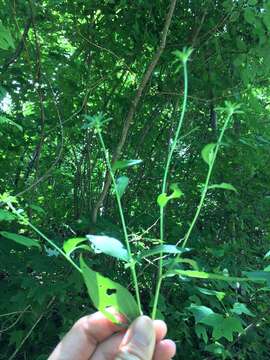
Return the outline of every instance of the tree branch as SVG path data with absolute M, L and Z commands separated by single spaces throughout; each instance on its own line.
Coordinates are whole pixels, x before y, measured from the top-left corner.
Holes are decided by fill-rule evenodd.
M 139 103 L 143 92 L 158 62 L 165 48 L 168 32 L 171 22 L 176 3 L 176 0 L 171 0 L 169 10 L 166 16 L 165 22 L 161 37 L 160 44 L 145 72 L 141 82 L 137 90 L 134 98 L 131 104 L 123 127 L 121 136 L 118 144 L 113 155 L 113 163 L 119 159 L 121 152 L 126 141 L 129 130 L 132 123 Z M 104 185 L 101 193 L 96 203 L 92 213 L 92 218 L 93 222 L 96 222 L 99 208 L 102 206 L 104 200 L 108 193 L 111 183 L 110 175 L 107 171 L 106 175 Z
M 9 66 L 17 61 L 17 60 L 20 56 L 23 50 L 26 38 L 27 38 L 28 34 L 29 31 L 33 21 L 32 16 L 30 16 L 27 21 L 25 25 L 24 31 L 20 41 L 15 51 L 11 57 L 5 61 L 4 65 L 3 65 L 1 70 L 2 74 L 8 70 Z

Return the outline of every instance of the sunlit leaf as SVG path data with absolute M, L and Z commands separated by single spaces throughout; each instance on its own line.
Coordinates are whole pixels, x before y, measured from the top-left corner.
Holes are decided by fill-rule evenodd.
M 169 200 L 179 198 L 184 195 L 182 191 L 179 188 L 177 184 L 172 184 L 170 187 L 170 188 L 173 192 L 172 191 L 171 195 L 167 195 L 167 193 L 163 193 L 158 196 L 157 201 L 158 205 L 163 208 L 164 207 L 165 207 Z
M 141 162 L 142 164 L 142 160 L 119 160 L 114 163 L 112 167 L 113 171 L 114 171 L 125 168 L 140 164 Z
M 20 235 L 17 234 L 4 231 L 3 230 L 0 234 L 4 237 L 8 239 L 16 242 L 27 247 L 37 247 L 40 249 L 41 247 L 38 241 L 38 240 L 33 239 Z
M 148 250 L 142 251 L 138 256 L 139 259 L 147 258 L 148 257 L 159 254 L 162 252 L 164 254 L 181 254 L 190 251 L 190 249 L 188 248 L 184 248 L 178 247 L 175 245 L 158 245 Z
M 201 154 L 204 161 L 209 165 L 210 165 L 213 159 L 214 151 L 216 144 L 214 143 L 209 143 L 203 148 Z
M 106 236 L 94 235 L 86 235 L 87 238 L 91 243 L 94 251 L 100 253 L 100 252 L 110 256 L 112 256 L 121 260 L 128 261 L 129 259 L 128 252 L 120 241 L 114 238 Z
M 216 280 L 229 281 L 227 282 L 236 281 L 247 281 L 247 278 L 235 277 L 227 276 L 219 274 L 211 273 L 201 271 L 187 270 L 175 269 L 167 272 L 164 276 L 168 276 L 179 275 L 187 277 L 202 279 Z
M 113 307 L 117 311 L 124 315 L 130 322 L 139 316 L 140 314 L 137 303 L 133 297 L 128 290 L 121 285 L 116 282 L 111 280 L 92 270 L 87 266 L 82 257 L 81 257 L 80 261 L 80 265 L 83 275 L 88 291 L 88 293 L 95 307 L 111 320 L 116 321 L 112 314 L 105 310 L 109 307 Z
M 208 189 L 216 189 L 214 188 L 229 190 L 236 192 L 237 192 L 236 188 L 232 185 L 228 183 L 222 183 L 218 184 L 215 184 L 208 186 Z
M 69 255 L 76 249 L 78 245 L 87 240 L 85 237 L 74 237 L 76 238 L 71 238 L 65 241 L 63 245 L 63 249 L 66 254 Z

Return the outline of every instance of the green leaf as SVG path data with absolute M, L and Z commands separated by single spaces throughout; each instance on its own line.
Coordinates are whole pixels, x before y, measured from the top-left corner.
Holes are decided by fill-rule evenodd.
M 93 250 L 97 253 L 103 253 L 105 254 L 128 262 L 129 260 L 128 252 L 120 241 L 114 238 L 106 236 L 94 235 L 87 235 L 86 238 L 90 241 L 93 246 Z
M 33 239 L 20 235 L 17 234 L 4 231 L 3 230 L 0 234 L 4 237 L 10 240 L 12 240 L 18 243 L 27 247 L 38 247 L 40 250 L 41 248 L 41 247 L 38 241 L 38 240 Z
M 264 258 L 266 258 L 270 257 L 270 250 L 265 254 Z
M 11 48 L 15 49 L 15 46 L 10 32 L 6 27 L 5 28 L 1 22 L 0 23 L 0 48 L 4 50 L 9 50 L 7 49 Z
M 173 269 L 175 270 L 171 270 L 164 274 L 164 277 L 170 276 L 179 275 L 187 277 L 203 279 L 216 280 L 229 281 L 227 282 L 236 281 L 247 281 L 247 279 L 246 278 L 234 277 L 227 276 L 219 274 L 205 272 L 201 271 L 189 270 Z
M 173 191 L 172 194 L 168 196 L 167 193 L 163 193 L 158 196 L 157 201 L 158 205 L 162 208 L 165 207 L 169 200 L 177 198 L 179 198 L 184 195 L 183 193 L 179 188 L 177 184 L 172 184 L 170 187 L 171 190 Z
M 210 143 L 206 145 L 205 146 L 202 150 L 201 154 L 204 161 L 209 165 L 210 165 L 213 159 L 214 151 L 216 144 L 214 143 Z
M 41 214 L 45 214 L 45 210 L 39 206 L 34 204 L 30 204 L 29 207 L 30 208 L 37 212 Z
M 80 265 L 83 275 L 84 280 L 88 290 L 88 293 L 95 307 L 111 320 L 117 321 L 106 309 L 111 306 L 125 316 L 129 322 L 140 316 L 139 308 L 135 300 L 128 290 L 121 285 L 116 282 L 111 280 L 92 270 L 87 266 L 82 257 L 80 259 Z
M 88 239 L 81 237 L 77 237 L 75 238 L 71 238 L 65 241 L 63 245 L 63 249 L 65 253 L 69 256 L 73 251 L 77 249 L 78 244 L 82 244 L 81 243 L 86 241 Z
M 241 320 L 237 317 L 229 316 L 231 317 L 224 317 L 223 315 L 214 313 L 205 317 L 201 320 L 199 322 L 209 326 L 213 327 L 213 334 L 212 334 L 215 340 L 217 340 L 223 337 L 227 339 L 228 341 L 232 341 L 233 339 L 233 333 L 235 332 L 239 333 L 243 331 Z
M 236 192 L 237 192 L 236 188 L 232 185 L 228 183 L 221 183 L 219 184 L 215 184 L 208 186 L 208 189 L 212 189 L 216 188 L 221 189 L 230 190 Z
M 118 193 L 120 197 L 121 198 L 125 191 L 127 187 L 129 182 L 129 178 L 125 176 L 120 176 L 122 177 L 117 178 L 116 183 L 116 190 Z
M 222 301 L 225 296 L 227 294 L 224 292 L 217 291 L 208 289 L 206 288 L 196 287 L 197 290 L 201 293 L 205 295 L 214 296 L 216 296 L 218 300 Z
M 0 116 L 0 124 L 5 124 L 13 126 L 17 128 L 18 130 L 23 131 L 23 130 L 22 126 L 19 125 L 15 122 L 10 119 L 6 118 L 8 117 Z
M 192 312 L 193 315 L 195 319 L 195 322 L 198 323 L 209 315 L 214 313 L 212 309 L 208 307 L 201 305 L 199 305 L 191 304 L 188 308 L 189 311 Z
M 244 275 L 248 277 L 247 278 L 254 282 L 266 282 L 268 287 L 270 287 L 270 272 L 268 271 L 253 271 L 251 272 L 243 272 Z
M 205 327 L 206 326 L 204 326 L 200 324 L 196 324 L 195 327 L 195 332 L 198 338 L 202 338 L 205 344 L 209 343 L 208 342 L 208 338 L 207 331 Z
M 113 171 L 114 171 L 125 168 L 140 164 L 141 162 L 142 164 L 142 160 L 119 160 L 114 163 L 112 167 Z
M 16 216 L 10 212 L 6 210 L 0 209 L 0 221 L 12 221 L 17 218 L 16 217 Z
M 182 253 L 190 251 L 192 249 L 186 248 L 182 248 L 178 247 L 175 245 L 159 245 L 157 246 L 152 248 L 148 250 L 143 251 L 138 255 L 138 259 L 141 259 L 149 257 L 155 255 L 159 254 L 158 255 L 162 252 L 164 254 L 182 254 Z
M 255 317 L 255 314 L 250 311 L 245 304 L 240 303 L 236 302 L 235 304 L 234 302 L 233 309 L 231 311 L 236 314 L 239 315 L 245 314 L 250 316 Z

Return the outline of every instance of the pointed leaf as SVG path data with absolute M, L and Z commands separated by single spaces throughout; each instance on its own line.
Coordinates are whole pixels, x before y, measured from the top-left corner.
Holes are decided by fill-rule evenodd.
M 178 247 L 175 245 L 159 245 L 148 250 L 142 251 L 138 256 L 139 259 L 147 258 L 147 257 L 159 254 L 162 252 L 164 254 L 182 254 L 182 253 L 190 251 L 192 249 L 186 248 L 182 248 Z
M 124 176 L 120 176 L 122 177 L 117 178 L 116 183 L 116 189 L 120 197 L 121 198 L 125 191 L 128 185 L 129 181 L 128 177 Z
M 129 167 L 140 164 L 141 162 L 142 164 L 142 160 L 119 160 L 114 163 L 112 167 L 113 171 L 115 171 L 119 169 L 123 169 L 124 168 Z
M 65 241 L 63 245 L 63 249 L 66 254 L 69 255 L 77 248 L 78 244 L 82 244 L 81 243 L 86 241 L 88 239 L 81 237 L 77 238 L 77 237 L 75 238 L 71 238 Z
M 101 252 L 107 255 L 112 256 L 121 260 L 128 261 L 129 259 L 128 252 L 120 241 L 114 238 L 106 236 L 94 235 L 86 235 L 87 239 L 91 242 L 93 249 L 96 252 Z
M 4 231 L 3 230 L 0 234 L 4 237 L 10 240 L 12 240 L 18 243 L 27 247 L 37 247 L 40 249 L 41 247 L 38 241 L 38 240 L 33 239 L 20 235 L 17 234 Z
M 239 315 L 245 314 L 250 316 L 255 317 L 255 314 L 250 311 L 245 304 L 240 303 L 236 302 L 238 303 L 234 303 L 233 308 L 231 311 L 236 314 Z
M 80 261 L 80 265 L 83 275 L 84 280 L 88 290 L 88 293 L 95 307 L 111 320 L 116 320 L 111 318 L 112 316 L 106 309 L 112 306 L 117 311 L 118 311 L 126 317 L 128 321 L 132 321 L 140 315 L 140 313 L 136 302 L 133 297 L 128 290 L 121 285 L 116 282 L 111 280 L 92 270 L 87 266 L 82 257 L 81 257 Z
M 175 270 L 171 270 L 164 274 L 164 277 L 176 275 L 179 275 L 187 277 L 203 279 L 216 280 L 229 281 L 227 282 L 236 281 L 245 281 L 249 280 L 247 278 L 233 277 L 227 276 L 220 274 L 210 273 L 201 271 L 189 270 L 173 269 Z
M 13 126 L 17 128 L 18 130 L 23 131 L 23 130 L 22 126 L 18 125 L 17 123 L 12 120 L 7 118 L 8 117 L 0 116 L 0 124 L 5 124 Z
M 214 313 L 212 309 L 208 307 L 200 305 L 191 304 L 188 308 L 189 311 L 192 312 L 193 315 L 195 319 L 195 322 L 198 323 L 209 315 Z
M 210 165 L 213 159 L 214 150 L 216 146 L 216 144 L 214 143 L 208 143 L 203 149 L 201 153 L 203 160 L 209 165 Z
M 225 298 L 226 293 L 224 292 L 217 291 L 208 289 L 206 288 L 196 287 L 197 290 L 201 293 L 205 295 L 214 296 L 216 296 L 218 300 L 223 300 L 224 296 Z
M 217 188 L 221 189 L 230 190 L 236 192 L 237 192 L 236 188 L 232 185 L 228 183 L 221 183 L 219 184 L 215 184 L 208 186 L 208 189 L 212 189 Z

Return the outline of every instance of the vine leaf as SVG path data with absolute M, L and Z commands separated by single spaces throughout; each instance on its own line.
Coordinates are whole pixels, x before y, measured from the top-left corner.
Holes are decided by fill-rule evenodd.
M 199 322 L 209 326 L 213 328 L 213 334 L 212 334 L 214 339 L 217 340 L 223 337 L 227 339 L 229 341 L 233 341 L 233 334 L 234 332 L 241 333 L 243 330 L 242 324 L 240 318 L 232 316 L 228 317 L 224 317 L 223 315 L 215 313 L 208 315 L 201 320 Z
M 114 322 L 117 322 L 116 318 L 110 313 L 107 310 L 108 307 L 113 307 L 117 311 L 124 315 L 129 322 L 140 316 L 140 312 L 137 304 L 135 300 L 128 290 L 118 283 L 109 279 L 94 271 L 89 268 L 81 256 L 80 261 L 80 265 L 85 283 L 90 297 L 95 307 L 105 315 L 109 319 Z
M 1 236 L 25 246 L 29 248 L 32 247 L 38 247 L 40 250 L 41 248 L 41 247 L 38 241 L 38 240 L 33 239 L 20 235 L 17 234 L 4 231 L 2 231 L 1 233 L 0 231 Z
M 93 249 L 96 253 L 103 253 L 121 260 L 128 261 L 129 261 L 129 258 L 128 253 L 123 244 L 118 240 L 114 238 L 106 236 L 96 235 L 86 235 L 87 239 L 91 242 Z

